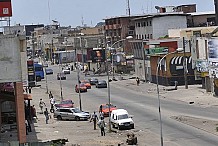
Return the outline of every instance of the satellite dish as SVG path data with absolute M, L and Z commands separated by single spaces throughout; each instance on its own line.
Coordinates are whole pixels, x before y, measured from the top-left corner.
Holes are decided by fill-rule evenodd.
M 155 9 L 159 10 L 161 8 L 159 6 L 155 6 Z

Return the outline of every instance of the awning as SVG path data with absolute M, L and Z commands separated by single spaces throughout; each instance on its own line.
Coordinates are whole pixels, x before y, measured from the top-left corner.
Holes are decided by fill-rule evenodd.
M 171 60 L 171 64 L 174 64 L 179 65 L 183 64 L 183 56 L 175 56 L 177 57 L 173 57 Z M 186 57 L 186 64 L 190 64 L 192 60 L 192 57 L 190 56 L 188 57 Z

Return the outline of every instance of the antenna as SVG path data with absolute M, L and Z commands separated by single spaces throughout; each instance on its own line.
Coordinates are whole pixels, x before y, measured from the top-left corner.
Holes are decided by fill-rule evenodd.
M 84 19 L 82 15 L 81 19 L 81 23 L 83 27 L 84 25 Z
M 126 13 L 129 17 L 130 15 L 130 5 L 129 0 L 125 0 L 127 1 L 127 6 Z

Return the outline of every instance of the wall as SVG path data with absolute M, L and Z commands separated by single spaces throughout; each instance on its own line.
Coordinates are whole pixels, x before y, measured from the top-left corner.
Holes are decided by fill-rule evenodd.
M 187 28 L 187 23 L 186 16 L 166 16 L 162 17 L 157 17 L 153 18 L 153 23 L 152 21 L 153 29 L 153 37 L 154 39 L 168 35 L 168 29 L 174 29 Z
M 20 42 L 19 37 L 17 37 L 13 35 L 1 35 L 0 38 L 0 69 L 1 67 L 0 76 L 1 76 L 0 83 L 7 82 L 13 82 L 22 81 L 22 74 L 21 65 L 20 46 Z

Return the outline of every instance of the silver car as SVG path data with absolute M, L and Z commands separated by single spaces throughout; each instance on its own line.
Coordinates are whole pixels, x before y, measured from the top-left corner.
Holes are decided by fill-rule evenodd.
M 77 120 L 75 121 L 84 120 L 88 120 L 90 118 L 90 114 L 87 112 L 80 111 L 78 108 L 57 108 L 54 112 L 54 118 L 57 118 L 59 120 Z

